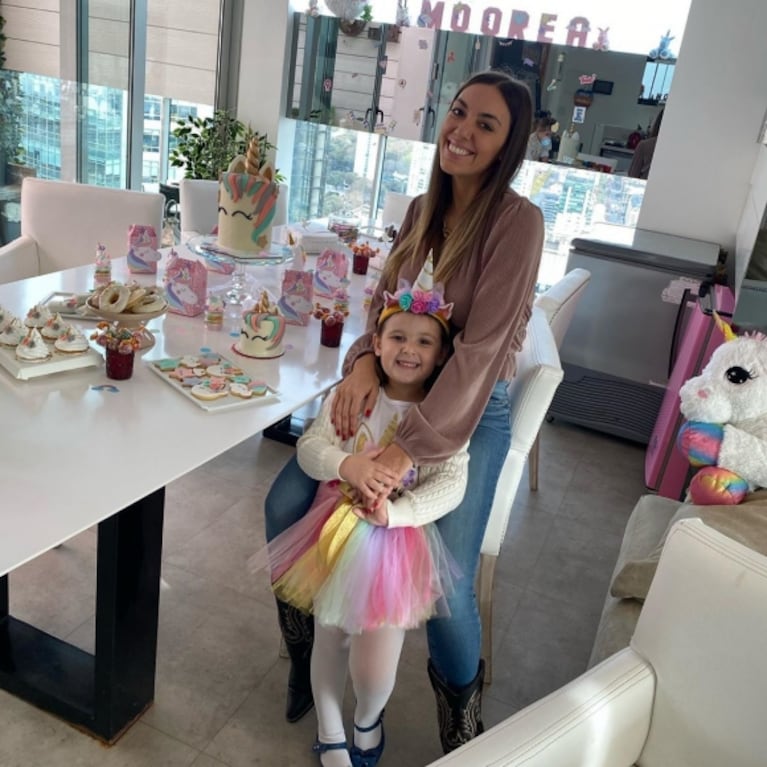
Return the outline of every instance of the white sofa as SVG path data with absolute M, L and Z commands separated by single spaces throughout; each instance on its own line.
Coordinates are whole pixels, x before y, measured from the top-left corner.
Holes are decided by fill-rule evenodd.
M 21 193 L 21 236 L 0 248 L 0 284 L 94 262 L 98 243 L 102 243 L 112 257 L 125 256 L 128 250 L 128 229 L 131 224 L 153 225 L 159 238 L 162 232 L 164 198 L 162 194 L 100 187 L 84 184 L 47 180 L 30 177 L 23 179 Z
M 678 521 L 669 532 L 656 573 L 629 646 L 611 656 L 565 686 L 519 712 L 457 750 L 433 763 L 433 767 L 518 767 L 731 767 L 762 767 L 767 753 L 767 707 L 764 692 L 767 687 L 767 663 L 764 649 L 767 632 L 767 558 L 696 519 Z

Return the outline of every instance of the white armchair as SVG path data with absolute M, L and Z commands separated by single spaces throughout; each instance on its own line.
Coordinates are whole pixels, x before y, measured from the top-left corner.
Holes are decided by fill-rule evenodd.
M 104 244 L 113 257 L 125 255 L 128 249 L 128 229 L 131 224 L 152 225 L 161 237 L 164 198 L 162 194 L 100 187 L 89 185 L 29 177 L 23 179 L 21 193 L 21 236 L 0 249 L 0 282 L 7 282 L 93 262 L 98 243 Z
M 523 346 L 516 359 L 517 367 L 515 376 L 509 386 L 511 402 L 511 444 L 497 484 L 493 504 L 481 548 L 478 588 L 479 606 L 482 625 L 482 656 L 485 662 L 485 684 L 492 682 L 492 597 L 495 565 L 504 539 L 512 506 L 529 452 L 563 375 L 557 349 L 546 314 L 540 307 L 534 307 Z
M 657 571 L 629 647 L 618 652 L 557 691 L 527 707 L 450 754 L 434 762 L 432 767 L 552 767 L 762 767 L 767 753 L 767 726 L 765 638 L 767 634 L 767 558 L 696 520 L 679 521 L 668 534 Z
M 536 298 L 535 305 L 541 308 L 546 314 L 553 334 L 557 349 L 560 349 L 575 312 L 576 307 L 590 280 L 591 274 L 588 270 L 581 268 L 574 268 L 550 288 Z M 535 492 L 538 488 L 540 433 L 537 434 L 529 454 L 529 488 Z

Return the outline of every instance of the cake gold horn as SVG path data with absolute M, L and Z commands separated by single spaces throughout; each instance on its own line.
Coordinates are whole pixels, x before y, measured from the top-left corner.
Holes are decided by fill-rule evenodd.
M 246 157 L 246 168 L 245 172 L 255 176 L 259 175 L 260 163 L 260 148 L 258 138 L 255 137 L 250 140 L 247 150 Z

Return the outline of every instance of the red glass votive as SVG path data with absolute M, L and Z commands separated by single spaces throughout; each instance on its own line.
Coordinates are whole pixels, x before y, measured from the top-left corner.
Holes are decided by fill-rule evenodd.
M 340 322 L 335 322 L 331 324 L 325 323 L 324 320 L 321 324 L 321 330 L 320 343 L 327 347 L 338 347 L 340 344 L 343 331 L 344 323 Z
M 122 353 L 115 349 L 111 349 L 107 348 L 105 360 L 106 362 L 106 374 L 108 378 L 115 380 L 125 380 L 132 377 L 135 353 L 132 352 L 127 354 Z
M 363 275 L 367 274 L 369 262 L 369 257 L 361 254 L 353 254 L 352 270 L 354 274 Z

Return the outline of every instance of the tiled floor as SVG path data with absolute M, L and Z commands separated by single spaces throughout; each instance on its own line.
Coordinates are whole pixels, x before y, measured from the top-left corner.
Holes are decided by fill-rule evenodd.
M 154 706 L 110 749 L 67 725 L 5 693 L 0 693 L 0 766 L 5 767 L 187 767 L 309 766 L 318 764 L 309 750 L 316 727 L 313 714 L 292 726 L 283 717 L 287 661 L 279 658 L 275 610 L 265 573 L 249 573 L 247 558 L 263 544 L 262 500 L 271 479 L 293 450 L 257 436 L 169 486 L 167 495 L 156 696 Z M 489 726 L 579 674 L 585 668 L 625 521 L 642 492 L 643 447 L 560 423 L 551 423 L 542 430 L 540 491 L 530 494 L 524 477 L 497 569 L 495 590 L 494 681 L 485 693 L 484 714 Z M 94 532 L 89 530 L 10 575 L 12 614 L 85 648 L 92 648 L 95 547 Z M 387 749 L 381 765 L 422 766 L 440 756 L 432 693 L 427 680 L 423 630 L 409 634 L 394 696 L 387 709 Z

